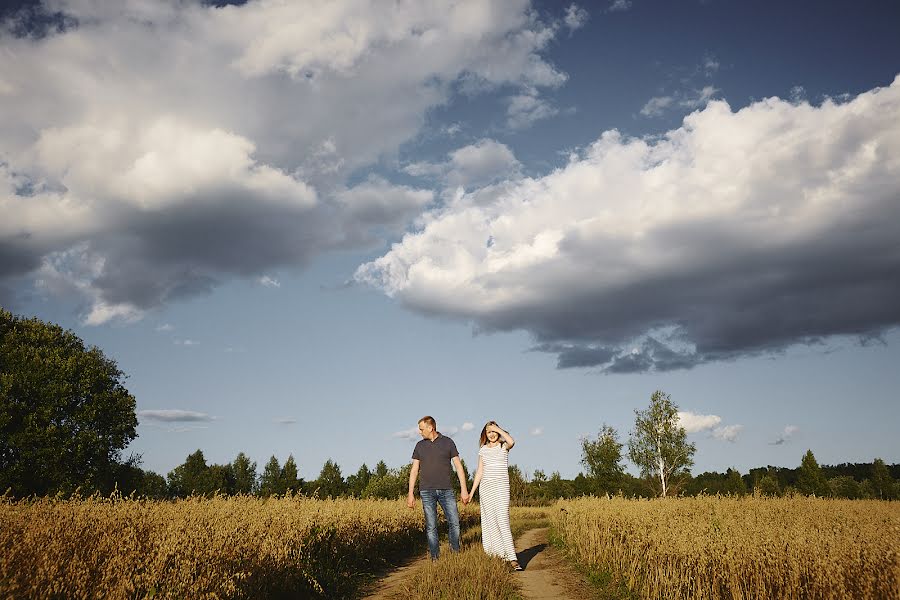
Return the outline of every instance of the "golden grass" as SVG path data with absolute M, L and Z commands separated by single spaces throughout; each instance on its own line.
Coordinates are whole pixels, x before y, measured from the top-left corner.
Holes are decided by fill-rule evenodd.
M 642 598 L 729 599 L 770 598 L 791 599 L 900 598 L 900 503 L 806 498 L 734 498 L 700 497 L 650 500 L 607 499 L 582 499 L 558 502 L 551 511 L 553 532 L 576 561 L 596 572 L 604 572 L 621 579 Z
M 515 574 L 511 569 L 508 562 L 500 558 L 487 556 L 479 546 L 471 544 L 457 553 L 446 552 L 450 548 L 444 548 L 439 559 L 435 561 L 428 561 L 405 581 L 396 597 L 413 600 L 445 599 L 450 600 L 512 600 L 520 598 L 518 585 L 515 580 Z
M 191 598 L 352 597 L 370 574 L 384 567 L 388 561 L 424 547 L 424 522 L 421 507 L 410 511 L 403 501 L 367 500 L 320 500 L 297 497 L 265 498 L 241 497 L 192 498 L 173 502 L 115 498 L 109 499 L 11 501 L 0 496 L 0 598 Z M 462 519 L 465 525 L 477 520 L 477 514 L 467 512 Z

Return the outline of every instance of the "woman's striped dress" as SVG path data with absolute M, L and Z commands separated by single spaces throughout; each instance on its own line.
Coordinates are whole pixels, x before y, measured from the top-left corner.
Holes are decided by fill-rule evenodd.
M 517 560 L 510 528 L 509 506 L 510 502 L 510 492 L 508 468 L 508 452 L 502 443 L 494 447 L 482 446 L 479 451 L 483 467 L 482 479 L 479 488 L 483 548 L 487 554 L 499 556 L 510 561 Z

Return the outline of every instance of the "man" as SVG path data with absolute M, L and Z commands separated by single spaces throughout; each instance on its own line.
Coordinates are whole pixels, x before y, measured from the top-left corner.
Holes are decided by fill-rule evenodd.
M 453 552 L 459 552 L 460 523 L 455 494 L 451 484 L 448 462 L 452 463 L 460 482 L 462 501 L 467 504 L 469 497 L 464 473 L 456 446 L 452 439 L 439 433 L 436 429 L 436 422 L 432 417 L 426 416 L 418 421 L 419 432 L 423 439 L 418 442 L 413 453 L 408 492 L 407 504 L 410 509 L 414 507 L 414 488 L 421 469 L 421 476 L 419 487 L 425 517 L 426 533 L 431 559 L 436 560 L 439 555 L 439 545 L 437 515 L 437 503 L 441 505 L 449 527 L 450 547 Z

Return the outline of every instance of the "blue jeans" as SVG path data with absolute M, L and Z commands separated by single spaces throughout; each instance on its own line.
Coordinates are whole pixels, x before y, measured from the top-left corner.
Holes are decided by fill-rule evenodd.
M 438 558 L 439 554 L 438 520 L 437 515 L 437 504 L 440 503 L 449 526 L 449 538 L 451 551 L 459 552 L 460 525 L 455 492 L 452 488 L 439 490 L 423 489 L 420 493 L 425 517 L 426 533 L 430 555 L 433 560 Z

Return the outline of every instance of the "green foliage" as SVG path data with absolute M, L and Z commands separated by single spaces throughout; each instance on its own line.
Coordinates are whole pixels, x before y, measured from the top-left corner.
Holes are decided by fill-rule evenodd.
M 747 487 L 738 470 L 729 468 L 726 474 L 726 479 L 723 492 L 731 495 L 742 496 L 747 493 Z
M 836 498 L 857 499 L 861 497 L 861 488 L 859 483 L 849 476 L 844 475 L 832 478 L 828 480 L 828 485 L 831 496 Z
M 336 498 L 345 494 L 347 490 L 346 484 L 342 476 L 340 468 L 334 461 L 328 459 L 323 466 L 319 476 L 313 485 L 314 489 L 320 498 L 324 498 L 329 497 Z
M 641 469 L 642 475 L 651 479 L 662 497 L 668 496 L 671 486 L 676 485 L 689 474 L 689 467 L 693 465 L 693 455 L 697 449 L 694 444 L 687 442 L 685 429 L 679 425 L 677 414 L 678 408 L 664 392 L 656 391 L 651 397 L 650 407 L 643 411 L 635 410 L 635 427 L 630 435 L 628 444 L 630 460 Z
M 234 492 L 237 494 L 243 494 L 248 495 L 256 493 L 258 484 L 256 470 L 257 466 L 256 462 L 251 462 L 249 458 L 243 452 L 239 452 L 232 464 L 232 469 L 234 477 Z
M 871 482 L 875 493 L 875 497 L 879 499 L 889 500 L 897 498 L 896 493 L 897 489 L 893 480 L 883 460 L 877 457 L 873 464 Z
M 186 497 L 192 495 L 203 495 L 210 496 L 217 493 L 228 494 L 235 494 L 235 478 L 232 465 L 207 465 L 203 452 L 199 449 L 186 458 L 185 462 L 171 471 L 167 474 L 169 494 L 176 497 Z
M 354 497 L 361 498 L 372 476 L 372 473 L 364 462 L 356 473 L 347 477 L 347 483 L 348 493 Z
M 780 495 L 779 485 L 777 479 L 771 475 L 765 474 L 758 479 L 755 485 L 755 491 L 761 495 L 768 496 L 776 496 Z
M 594 481 L 596 493 L 601 494 L 615 494 L 621 487 L 624 469 L 621 463 L 623 444 L 619 442 L 616 430 L 607 424 L 603 424 L 595 440 L 588 438 L 582 439 L 582 463 L 587 470 L 589 475 Z
M 278 460 L 273 454 L 265 466 L 259 484 L 259 495 L 265 497 L 282 493 L 281 477 L 281 468 Z
M 808 450 L 802 459 L 797 484 L 797 488 L 799 492 L 805 495 L 812 495 L 823 497 L 828 495 L 828 488 L 827 481 L 811 450 Z
M 278 485 L 278 493 L 282 495 L 290 492 L 297 493 L 303 491 L 303 482 L 298 475 L 298 468 L 292 454 L 290 454 L 281 469 Z
M 114 485 L 122 451 L 136 436 L 135 399 L 123 385 L 125 377 L 114 361 L 107 358 L 98 347 L 87 348 L 81 339 L 72 332 L 34 318 L 22 319 L 0 308 L 0 490 L 10 490 L 13 496 L 42 495 L 59 491 L 70 492 L 79 487 L 85 492 L 110 492 Z

